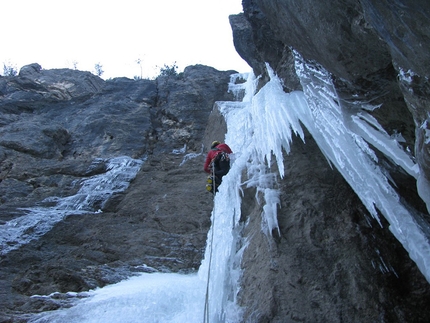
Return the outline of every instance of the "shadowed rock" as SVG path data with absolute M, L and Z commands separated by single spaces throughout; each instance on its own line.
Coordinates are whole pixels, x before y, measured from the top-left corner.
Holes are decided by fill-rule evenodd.
M 212 197 L 205 189 L 206 174 L 202 171 L 205 155 L 203 144 L 213 139 L 203 139 L 209 116 L 216 101 L 231 100 L 233 95 L 227 92 L 230 75 L 235 71 L 218 71 L 210 67 L 199 65 L 187 67 L 183 73 L 150 80 L 135 80 L 120 78 L 105 81 L 90 73 L 67 69 L 43 70 L 37 63 L 23 67 L 17 77 L 0 77 L 0 196 L 0 225 L 26 214 L 22 207 L 55 207 L 58 200 L 77 194 L 84 180 L 108 173 L 111 158 L 126 156 L 143 161 L 142 166 L 127 190 L 112 194 L 107 201 L 95 200 L 89 207 L 92 211 L 82 214 L 69 214 L 39 238 L 1 255 L 0 266 L 0 306 L 2 310 L 1 322 L 12 316 L 18 321 L 21 313 L 50 310 L 68 305 L 66 295 L 48 299 L 27 297 L 35 294 L 42 295 L 72 291 L 79 292 L 113 283 L 142 271 L 188 272 L 197 270 L 202 259 L 212 206 Z M 31 234 L 38 227 L 28 227 L 26 234 Z M 18 241 L 8 242 L 13 246 Z

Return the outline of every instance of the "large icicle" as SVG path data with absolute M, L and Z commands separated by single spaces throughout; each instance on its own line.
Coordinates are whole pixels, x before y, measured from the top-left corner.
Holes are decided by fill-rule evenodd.
M 375 161 L 376 157 L 366 142 L 364 138 L 396 162 L 415 178 L 418 174 L 418 169 L 405 153 L 382 131 L 379 125 L 370 132 L 369 121 L 374 127 L 377 121 L 364 113 L 353 115 L 342 110 L 329 74 L 322 67 L 308 64 L 296 52 L 296 70 L 301 82 L 308 103 L 307 110 L 298 110 L 300 119 L 311 133 L 323 152 L 335 166 L 354 190 L 372 215 L 378 220 L 378 209 L 390 224 L 390 230 L 403 245 L 430 283 L 430 247 L 429 240 L 408 209 L 401 203 L 397 194 L 391 186 L 386 177 Z
M 267 64 L 267 68 L 271 79 L 255 96 L 249 96 L 249 90 L 255 90 L 251 82 L 247 82 L 248 90 L 242 103 L 243 107 L 240 112 L 228 105 L 224 106 L 223 112 L 227 120 L 232 119 L 242 114 L 240 122 L 228 122 L 229 131 L 226 138 L 237 144 L 238 136 L 250 138 L 232 150 L 238 151 L 245 156 L 241 162 L 251 161 L 247 170 L 249 179 L 247 184 L 256 187 L 261 192 L 267 192 L 265 211 L 266 223 L 271 224 L 269 230 L 276 229 L 276 194 L 271 190 L 266 190 L 269 186 L 265 167 L 270 167 L 274 155 L 281 178 L 284 174 L 282 151 L 289 152 L 292 135 L 296 134 L 303 139 L 303 133 L 299 121 L 305 125 L 330 163 L 335 166 L 354 190 L 372 215 L 379 221 L 378 211 L 386 218 L 390 225 L 390 229 L 396 237 L 400 241 L 426 277 L 430 282 L 430 245 L 424 230 L 417 222 L 414 217 L 400 201 L 399 197 L 390 184 L 384 172 L 378 165 L 376 155 L 368 143 L 375 147 L 396 163 L 412 176 L 419 179 L 419 170 L 417 166 L 400 145 L 385 132 L 376 119 L 366 112 L 370 107 L 364 106 L 356 111 L 346 111 L 341 107 L 329 73 L 320 66 L 306 63 L 296 52 L 296 71 L 301 81 L 304 92 L 284 93 L 280 81 Z

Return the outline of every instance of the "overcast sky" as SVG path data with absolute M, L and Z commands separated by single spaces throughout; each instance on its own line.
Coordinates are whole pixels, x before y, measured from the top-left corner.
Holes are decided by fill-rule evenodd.
M 175 62 L 180 70 L 189 65 L 200 64 L 212 66 L 220 70 L 236 70 L 240 72 L 249 72 L 250 68 L 235 51 L 228 16 L 242 11 L 241 0 L 72 0 L 2 0 L 0 26 L 2 31 L 0 55 L 0 63 L 13 66 L 19 70 L 22 66 L 36 62 L 45 69 L 69 67 L 94 72 L 95 63 L 100 63 L 104 71 L 103 78 L 123 76 L 132 78 L 141 74 L 144 78 L 158 76 L 159 68 L 165 65 L 172 66 Z M 141 65 L 137 64 L 137 59 L 141 59 Z

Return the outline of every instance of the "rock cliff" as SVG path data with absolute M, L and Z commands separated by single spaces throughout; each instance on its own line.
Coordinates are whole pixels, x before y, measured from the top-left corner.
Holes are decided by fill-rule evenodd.
M 126 190 L 112 189 L 108 199 L 96 198 L 88 203 L 85 212 L 68 213 L 45 233 L 36 225 L 28 225 L 23 235 L 39 237 L 24 243 L 9 236 L 2 245 L 0 264 L 0 322 L 26 322 L 26 314 L 68 306 L 68 291 L 80 292 L 119 281 L 137 272 L 148 271 L 190 272 L 198 268 L 203 255 L 213 201 L 204 189 L 205 174 L 201 170 L 208 144 L 214 139 L 222 140 L 227 128 L 214 102 L 234 99 L 226 90 L 231 71 L 221 72 L 206 66 L 189 66 L 181 75 L 160 77 L 153 81 L 121 78 L 105 81 L 89 73 L 70 70 L 43 70 L 37 63 L 22 68 L 18 77 L 0 77 L 0 224 L 12 223 L 33 208 L 55 207 L 62 198 L 78 195 L 83 182 L 96 176 L 104 176 L 111 172 L 111 159 L 127 157 L 143 164 Z M 430 286 L 382 217 L 380 226 L 339 172 L 331 167 L 310 134 L 305 131 L 305 143 L 295 138 L 289 154 L 284 154 L 285 176 L 279 180 L 280 206 L 278 213 L 279 232 L 268 235 L 261 231 L 262 207 L 255 198 L 255 189 L 244 189 L 242 206 L 243 240 L 248 243 L 243 255 L 238 302 L 244 309 L 243 322 L 430 322 Z M 376 153 L 401 199 L 425 223 L 429 222 L 427 186 L 430 177 L 428 129 L 429 107 L 428 21 L 430 6 L 424 1 L 362 1 L 342 0 L 319 1 L 243 0 L 244 13 L 230 17 L 236 49 L 260 77 L 259 89 L 269 80 L 266 61 L 282 80 L 284 91 L 303 90 L 295 71 L 293 51 L 322 66 L 330 72 L 343 109 L 360 109 L 360 105 L 381 106 L 371 112 L 390 135 L 402 134 L 404 148 L 413 154 L 421 170 L 418 182 L 381 153 Z M 29 298 L 36 294 L 46 294 L 60 292 L 50 298 Z
M 86 212 L 67 215 L 44 234 L 40 224 L 34 223 L 26 226 L 22 235 L 39 238 L 23 243 L 2 231 L 0 294 L 1 322 L 16 322 L 25 321 L 24 313 L 55 309 L 67 303 L 67 297 L 60 295 L 54 300 L 28 298 L 32 295 L 47 295 L 54 292 L 83 291 L 115 282 L 141 271 L 190 272 L 199 267 L 203 255 L 213 201 L 205 186 L 204 160 L 210 138 L 204 139 L 208 119 L 216 101 L 231 100 L 233 95 L 227 92 L 231 71 L 218 71 L 210 67 L 198 65 L 187 67 L 181 75 L 161 76 L 154 80 L 135 80 L 120 78 L 105 81 L 90 73 L 67 69 L 43 70 L 37 63 L 23 67 L 17 77 L 0 77 L 0 225 L 17 221 L 32 208 L 56 206 L 55 202 L 69 196 L 76 196 L 85 180 L 109 173 L 111 159 L 125 156 L 141 161 L 143 165 L 126 191 L 113 188 L 107 201 L 99 197 L 88 202 Z M 218 126 L 211 134 L 222 140 L 226 130 Z
M 250 242 L 243 256 L 239 303 L 245 307 L 244 322 L 427 322 L 430 318 L 430 313 L 424 304 L 430 300 L 430 286 L 400 243 L 393 237 L 385 221 L 381 227 L 371 218 L 366 209 L 339 173 L 331 168 L 308 133 L 305 144 L 299 139 L 294 141 L 291 153 L 285 156 L 286 175 L 281 182 L 281 201 L 278 216 L 280 234 L 274 233 L 273 240 L 261 232 L 261 210 L 254 200 L 254 192 L 245 192 L 242 218 L 248 221 L 243 238 Z M 393 162 L 377 152 L 380 162 L 390 175 L 398 193 L 405 202 L 424 223 L 428 223 L 430 169 L 429 165 L 430 149 L 428 138 L 430 109 L 429 104 L 429 34 L 428 26 L 430 7 L 426 1 L 416 1 L 412 4 L 406 1 L 319 1 L 243 0 L 244 14 L 230 16 L 236 50 L 260 78 L 260 89 L 267 81 L 266 61 L 282 80 L 285 93 L 303 89 L 295 72 L 293 51 L 297 51 L 306 60 L 319 64 L 330 72 L 343 109 L 360 109 L 360 105 L 381 105 L 371 113 L 390 135 L 402 134 L 405 139 L 403 145 L 413 153 L 420 168 L 421 175 L 417 181 L 398 168 Z

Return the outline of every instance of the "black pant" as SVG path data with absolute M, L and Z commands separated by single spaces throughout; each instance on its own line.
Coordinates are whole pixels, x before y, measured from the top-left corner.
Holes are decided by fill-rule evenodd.
M 214 166 L 215 170 L 214 171 L 216 179 L 216 181 L 219 181 L 218 185 L 221 184 L 222 180 L 222 177 L 227 174 L 230 168 L 230 162 L 227 160 L 223 160 L 221 161 L 215 162 Z

